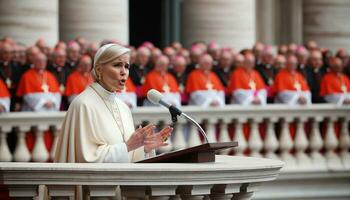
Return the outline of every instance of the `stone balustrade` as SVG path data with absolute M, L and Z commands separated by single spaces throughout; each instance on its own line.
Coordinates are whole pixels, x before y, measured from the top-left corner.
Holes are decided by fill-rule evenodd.
M 349 133 L 350 107 L 338 107 L 328 104 L 301 106 L 268 105 L 264 106 L 244 106 L 230 105 L 220 108 L 183 107 L 182 110 L 202 124 L 211 142 L 220 141 L 238 141 L 239 147 L 220 153 L 241 156 L 263 157 L 283 160 L 285 164 L 282 170 L 282 175 L 275 181 L 264 184 L 261 190 L 254 195 L 256 199 L 344 199 L 350 199 L 350 163 L 349 148 L 350 144 Z M 34 113 L 23 112 L 19 113 L 9 113 L 0 115 L 0 161 L 5 162 L 13 161 L 18 162 L 41 162 L 48 161 L 52 158 L 55 147 L 56 138 L 59 133 L 60 126 L 65 113 L 61 112 L 53 113 Z M 163 148 L 159 152 L 165 152 L 197 145 L 204 141 L 195 127 L 188 123 L 180 117 L 168 146 Z M 157 124 L 159 128 L 172 122 L 167 109 L 156 107 L 143 107 L 133 110 L 135 126 L 145 122 Z M 34 143 L 31 148 L 27 141 L 28 132 L 34 133 L 35 137 Z M 44 136 L 48 134 L 53 138 L 51 148 L 47 148 Z M 6 139 L 11 136 L 16 136 L 16 144 L 11 146 Z M 5 163 L 0 166 L 15 166 L 15 163 Z M 35 167 L 41 165 L 33 163 L 28 163 Z M 305 191 L 299 189 L 304 187 Z
M 286 164 L 284 170 L 302 170 L 319 169 L 323 170 L 332 169 L 350 169 L 350 156 L 349 152 L 350 144 L 349 130 L 350 112 L 350 107 L 337 107 L 333 105 L 326 104 L 322 105 L 300 106 L 293 107 L 281 105 L 253 106 L 243 107 L 245 106 L 230 105 L 219 108 L 205 108 L 189 106 L 184 107 L 183 111 L 190 115 L 203 125 L 211 142 L 237 141 L 240 145 L 232 151 L 224 151 L 223 154 L 246 155 L 257 157 L 263 157 L 283 160 Z M 1 130 L 0 139 L 0 161 L 8 161 L 25 162 L 30 161 L 41 162 L 50 160 L 53 156 L 57 136 L 65 113 L 61 112 L 39 113 L 21 112 L 19 113 L 9 113 L 0 115 L 0 126 Z M 168 146 L 159 150 L 163 152 L 184 148 L 200 144 L 203 140 L 196 128 L 180 117 Z M 132 110 L 136 126 L 145 122 L 157 124 L 161 127 L 172 122 L 170 116 L 166 109 L 155 107 L 142 107 Z M 47 150 L 43 137 L 46 130 L 51 130 L 53 141 L 52 148 Z M 26 134 L 30 131 L 35 134 L 35 140 L 33 148 L 30 152 L 26 141 Z M 17 141 L 15 147 L 10 152 L 6 138 L 12 134 L 17 134 Z
M 135 164 L 129 163 L 29 163 L 4 162 L 0 163 L 0 181 L 8 187 L 10 196 L 17 198 L 26 198 L 31 199 L 35 197 L 39 199 L 43 199 L 45 193 L 54 199 L 62 198 L 69 199 L 74 199 L 76 186 L 80 186 L 84 192 L 85 199 L 96 199 L 116 196 L 120 195 L 127 199 L 176 200 L 197 200 L 202 199 L 225 200 L 235 199 L 236 200 L 249 200 L 258 187 L 265 182 L 274 180 L 278 175 L 283 162 L 277 160 L 248 157 L 218 155 L 215 163 L 182 164 L 176 163 Z

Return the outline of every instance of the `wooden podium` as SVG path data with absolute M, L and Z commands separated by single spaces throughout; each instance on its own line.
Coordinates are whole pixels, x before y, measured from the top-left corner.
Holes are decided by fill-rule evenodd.
M 158 155 L 158 156 L 151 158 L 142 160 L 137 162 L 138 163 L 194 163 L 211 162 L 215 162 L 215 154 L 217 151 L 235 147 L 238 146 L 238 142 L 221 142 L 217 143 L 207 143 L 192 147 L 175 151 Z

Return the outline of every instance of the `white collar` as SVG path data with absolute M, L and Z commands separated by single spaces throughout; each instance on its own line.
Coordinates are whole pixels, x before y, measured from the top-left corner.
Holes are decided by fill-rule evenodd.
M 92 86 L 94 90 L 104 99 L 110 101 L 114 101 L 116 98 L 116 92 L 111 92 L 102 87 L 99 83 L 95 82 L 91 84 L 91 88 Z

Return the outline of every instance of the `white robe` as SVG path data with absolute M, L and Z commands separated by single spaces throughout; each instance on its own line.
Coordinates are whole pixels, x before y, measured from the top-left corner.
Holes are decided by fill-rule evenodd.
M 232 92 L 232 102 L 230 103 L 236 104 L 247 105 L 251 105 L 254 99 L 257 98 L 260 100 L 261 104 L 262 105 L 266 105 L 267 99 L 267 93 L 266 89 L 262 89 L 257 91 L 253 90 L 241 89 L 237 89 Z
M 198 90 L 200 91 L 195 91 L 190 94 L 190 99 L 189 104 L 192 105 L 196 105 L 204 107 L 209 107 L 211 103 L 215 102 L 215 101 L 219 103 L 219 106 L 224 106 L 225 104 L 225 96 L 224 91 L 210 90 Z
M 10 98 L 8 97 L 4 97 L 0 98 L 0 105 L 1 105 L 5 108 L 5 112 L 9 112 L 10 108 Z
M 59 111 L 61 102 L 61 95 L 60 93 L 56 93 L 46 92 L 48 93 L 42 92 L 36 92 L 38 93 L 33 93 L 25 94 L 23 97 L 24 105 L 23 103 L 22 111 L 33 111 L 37 112 L 48 111 Z M 50 108 L 46 108 L 44 105 L 49 101 L 53 102 L 54 106 Z
M 311 95 L 310 91 L 291 91 L 287 90 L 285 91 L 279 92 L 276 97 L 275 100 L 276 103 L 282 103 L 290 105 L 296 105 L 300 103 L 298 101 L 300 97 L 304 97 L 306 100 L 306 104 L 311 104 Z
M 93 83 L 90 87 L 86 88 L 83 92 L 74 99 L 68 110 L 64 119 L 61 131 L 59 138 L 55 156 L 55 162 L 133 162 L 145 158 L 144 148 L 142 147 L 130 152 L 127 151 L 126 142 L 135 130 L 131 112 L 128 106 L 123 102 L 116 98 L 116 93 L 112 93 L 106 90 L 97 83 Z M 122 134 L 125 133 L 124 140 Z M 123 128 L 126 132 L 122 131 Z
M 333 103 L 339 106 L 343 105 L 345 100 L 350 99 L 350 93 L 337 93 L 333 94 L 327 95 L 323 98 L 329 103 Z

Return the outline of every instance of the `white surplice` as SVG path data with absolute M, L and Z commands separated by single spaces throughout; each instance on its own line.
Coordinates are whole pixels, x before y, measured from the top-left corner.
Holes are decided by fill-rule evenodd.
M 299 104 L 298 101 L 300 97 L 304 97 L 306 100 L 306 104 L 311 104 L 311 95 L 310 91 L 298 91 L 287 90 L 280 92 L 276 95 L 275 102 L 278 103 L 282 103 L 290 105 L 295 105 Z
M 132 115 L 128 106 L 121 100 L 116 98 L 116 93 L 112 93 L 106 90 L 98 83 L 94 83 L 87 88 L 73 100 L 66 114 L 59 139 L 55 157 L 55 162 L 133 162 L 145 158 L 144 148 L 142 147 L 130 152 L 127 151 L 126 142 L 135 130 Z
M 189 104 L 192 105 L 196 105 L 204 107 L 209 107 L 213 102 L 217 102 L 219 105 L 220 106 L 224 106 L 225 104 L 225 96 L 224 91 L 210 90 L 199 90 L 191 93 L 190 96 Z
M 350 99 L 350 93 L 333 93 L 335 94 L 331 94 L 324 96 L 325 101 L 329 103 L 333 103 L 339 106 L 343 105 L 345 100 Z
M 267 101 L 267 93 L 266 89 L 256 90 L 241 89 L 237 89 L 232 92 L 232 98 L 231 103 L 236 104 L 246 105 L 250 105 L 253 104 L 254 99 L 257 98 L 260 100 L 261 104 L 262 105 L 266 105 Z
M 29 93 L 24 95 L 23 98 L 23 102 L 22 111 L 33 111 L 37 112 L 48 111 L 59 111 L 61 102 L 61 94 L 57 92 L 58 93 L 48 92 L 37 92 L 35 93 Z M 53 107 L 49 108 L 45 108 L 45 104 L 50 101 L 53 103 Z
M 8 97 L 1 97 L 0 100 L 0 105 L 1 105 L 5 108 L 5 112 L 9 112 L 10 108 L 10 98 Z

